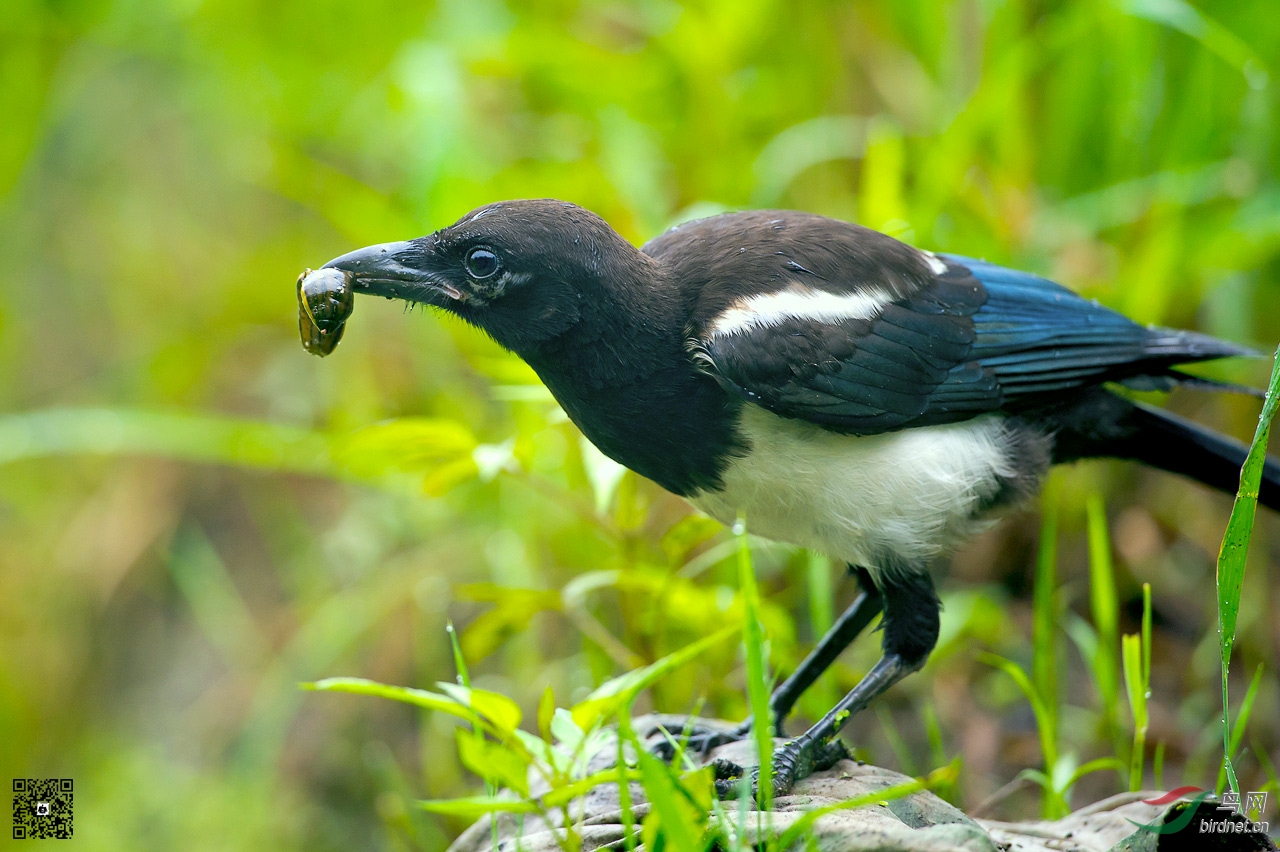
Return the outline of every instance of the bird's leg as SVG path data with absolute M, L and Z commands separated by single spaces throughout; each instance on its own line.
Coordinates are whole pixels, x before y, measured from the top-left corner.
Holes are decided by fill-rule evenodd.
M 880 593 L 883 600 L 883 656 L 866 676 L 830 711 L 805 733 L 775 750 L 772 758 L 774 796 L 786 795 L 795 783 L 816 770 L 827 768 L 846 753 L 835 736 L 848 720 L 906 675 L 920 668 L 935 645 L 938 637 L 940 604 L 929 575 L 921 570 L 880 576 Z M 717 792 L 725 799 L 736 795 L 742 772 L 734 773 L 732 767 L 718 766 Z M 751 771 L 752 793 L 756 793 L 758 768 Z
M 881 596 L 865 570 L 851 567 L 851 572 L 857 576 L 862 591 L 857 598 L 841 615 L 796 669 L 771 695 L 769 705 L 774 732 L 781 732 L 783 722 L 803 692 L 813 684 L 881 611 Z M 719 746 L 746 738 L 752 730 L 752 720 L 748 719 L 735 728 L 726 731 L 712 729 L 697 725 L 679 726 L 678 730 L 666 729 L 673 739 L 660 739 L 653 747 L 654 753 L 668 761 L 674 758 L 675 750 L 672 742 L 687 736 L 686 750 L 702 755 Z
M 769 704 L 775 732 L 781 732 L 783 723 L 800 697 L 830 666 L 834 661 L 862 632 L 882 609 L 881 595 L 865 569 L 850 566 L 851 572 L 857 576 L 861 592 L 858 597 L 837 620 L 791 675 L 771 695 Z M 750 731 L 749 723 L 744 723 Z

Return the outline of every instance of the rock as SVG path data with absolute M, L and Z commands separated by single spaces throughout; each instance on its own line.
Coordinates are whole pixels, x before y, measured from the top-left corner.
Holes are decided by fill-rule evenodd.
M 922 791 L 883 803 L 825 814 L 817 819 L 811 831 L 816 845 L 792 847 L 821 852 L 1127 852 L 1149 852 L 1208 848 L 1188 833 L 1162 835 L 1135 830 L 1135 823 L 1160 824 L 1177 809 L 1144 804 L 1141 800 L 1159 796 L 1156 792 L 1128 793 L 1115 796 L 1080 810 L 1060 820 L 1013 823 L 973 819 L 929 791 Z M 772 813 L 742 808 L 727 801 L 722 813 L 754 846 L 765 834 L 779 835 L 808 812 L 912 781 L 900 773 L 846 759 L 797 783 L 790 795 L 777 798 Z M 603 783 L 570 804 L 583 851 L 623 849 L 624 830 L 618 786 Z M 549 823 L 534 815 L 518 818 L 503 813 L 498 820 L 499 852 L 559 852 L 563 828 L 557 820 Z M 489 818 L 484 818 L 463 832 L 448 852 L 493 852 Z M 752 744 L 740 741 L 716 748 L 707 759 L 727 759 L 744 766 L 754 765 Z M 1214 850 L 1248 850 L 1277 848 L 1261 835 L 1227 835 L 1214 838 L 1234 845 L 1213 845 Z M 633 720 L 634 729 L 642 735 L 661 724 L 675 727 L 684 717 L 650 715 Z M 638 825 L 650 811 L 641 784 L 629 784 L 634 824 Z M 611 767 L 616 748 L 605 748 L 590 761 L 589 772 Z M 544 794 L 547 786 L 531 783 L 533 796 Z M 732 727 L 726 723 L 699 722 L 706 727 Z

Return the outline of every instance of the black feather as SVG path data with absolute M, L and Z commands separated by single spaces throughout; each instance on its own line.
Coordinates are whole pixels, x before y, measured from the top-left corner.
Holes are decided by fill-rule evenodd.
M 812 420 L 828 427 L 857 434 L 944 423 L 990 411 L 1018 412 L 1035 409 L 1065 394 L 1079 393 L 1108 381 L 1159 387 L 1181 377 L 1170 370 L 1176 364 L 1249 353 L 1246 349 L 1198 333 L 1142 326 L 1047 279 L 970 259 L 947 256 L 948 270 L 884 306 L 874 319 L 832 323 L 799 319 L 725 336 L 705 334 L 698 344 L 711 358 L 715 374 L 740 396 L 785 416 Z M 910 278 L 911 270 L 894 271 L 886 258 L 881 275 L 898 281 Z M 853 283 L 823 280 L 835 292 L 851 292 Z

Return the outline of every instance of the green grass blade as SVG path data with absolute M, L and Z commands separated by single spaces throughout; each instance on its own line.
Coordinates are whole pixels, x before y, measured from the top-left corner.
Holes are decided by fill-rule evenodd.
M 930 749 L 930 757 L 936 769 L 946 762 L 945 757 L 945 746 L 942 729 L 939 722 L 935 705 L 931 702 L 923 706 L 922 715 L 925 730 Z
M 889 744 L 901 773 L 915 777 L 918 773 L 911 750 L 896 723 L 891 712 L 884 703 L 875 705 L 875 713 L 883 733 Z
M 1111 770 L 1123 776 L 1126 768 L 1122 761 L 1113 757 L 1105 757 L 1089 761 L 1077 768 L 1071 775 L 1063 792 L 1069 792 L 1079 780 L 1095 772 Z
M 1057 639 L 1057 593 L 1056 570 L 1057 566 L 1058 516 L 1056 501 L 1046 494 L 1043 520 L 1035 573 L 1033 597 L 1033 609 L 1032 666 L 1035 689 L 1044 707 L 1045 717 L 1040 723 L 1048 728 L 1041 734 L 1056 742 L 1058 722 Z
M 1229 712 L 1228 675 L 1231 652 L 1234 643 L 1243 581 L 1256 510 L 1270 429 L 1280 398 L 1280 349 L 1274 361 L 1268 390 L 1253 441 L 1240 475 L 1240 482 L 1218 558 L 1217 577 L 1221 671 L 1223 744 L 1226 775 L 1232 791 L 1238 793 L 1239 787 L 1231 760 L 1231 726 Z
M 616 743 L 615 767 L 619 775 L 618 781 L 619 803 L 623 831 L 624 845 L 627 852 L 634 852 L 636 847 L 635 826 L 635 818 L 629 782 L 623 775 L 626 765 L 625 740 L 620 726 Z
M 1194 39 L 1225 62 L 1241 71 L 1251 83 L 1259 87 L 1266 82 L 1268 74 L 1267 64 L 1253 50 L 1247 42 L 1218 21 L 1184 0 L 1128 0 L 1120 6 L 1128 13 L 1177 30 Z
M 1046 491 L 1043 503 L 1043 519 L 1035 571 L 1033 602 L 1032 671 L 1030 678 L 1020 666 L 1004 658 L 989 654 L 980 654 L 980 659 L 999 668 L 1011 677 L 1030 701 L 1036 721 L 1045 767 L 1044 797 L 1041 810 L 1046 818 L 1054 818 L 1066 812 L 1066 803 L 1059 788 L 1049 780 L 1050 775 L 1061 774 L 1065 765 L 1060 759 L 1058 748 L 1059 691 L 1058 682 L 1058 622 L 1057 579 L 1058 510 L 1053 491 Z
M 1145 755 L 1145 740 L 1148 727 L 1147 696 L 1147 685 L 1144 681 L 1142 661 L 1143 653 L 1141 636 L 1136 634 L 1123 636 L 1123 674 L 1134 726 L 1134 730 L 1129 771 L 1129 790 L 1134 791 L 1141 789 L 1142 777 Z
M 1115 585 L 1114 568 L 1106 519 L 1105 505 L 1101 497 L 1095 494 L 1086 499 L 1087 526 L 1090 562 L 1090 597 L 1091 611 L 1098 640 L 1095 656 L 1092 661 L 1094 678 L 1100 693 L 1104 728 L 1113 738 L 1117 731 L 1119 692 L 1119 607 Z
M 450 641 L 455 665 L 457 683 L 464 687 L 470 687 L 469 671 L 464 658 L 452 620 L 448 619 L 446 623 L 446 631 Z
M 1267 781 L 1262 790 L 1273 793 L 1280 793 L 1280 776 L 1266 750 L 1255 745 L 1252 750 L 1260 765 Z
M 1238 711 L 1231 732 L 1231 739 L 1226 753 L 1229 758 L 1239 752 L 1243 737 L 1249 723 L 1254 702 L 1263 678 L 1265 670 L 1263 664 L 1259 664 L 1252 679 L 1249 687 Z M 1224 761 L 1220 771 L 1216 786 L 1216 790 L 1220 793 L 1224 787 L 1227 761 Z
M 1011 678 L 1027 698 L 1032 707 L 1037 723 L 1044 762 L 1047 770 L 1057 764 L 1057 741 L 1046 735 L 1051 729 L 1051 725 L 1047 724 L 1048 711 L 1031 680 L 1020 666 L 1008 659 L 991 653 L 983 652 L 978 655 L 979 660 L 1002 671 Z
M 807 580 L 809 595 L 809 612 L 812 635 L 816 639 L 825 635 L 832 626 L 834 619 L 834 598 L 829 559 L 824 556 L 810 550 L 807 554 Z
M 753 721 L 752 731 L 759 759 L 757 802 L 762 811 L 769 812 L 772 802 L 772 778 L 773 722 L 769 708 L 770 681 L 768 676 L 764 634 L 759 615 L 760 599 L 744 523 L 740 518 L 733 528 L 738 541 L 738 568 L 740 589 L 744 599 L 744 612 L 743 639 L 746 661 L 749 707 Z
M 1152 593 L 1150 583 L 1144 583 L 1142 588 L 1143 594 L 1143 610 L 1141 628 L 1143 655 L 1143 681 L 1149 691 L 1151 675 L 1152 637 Z

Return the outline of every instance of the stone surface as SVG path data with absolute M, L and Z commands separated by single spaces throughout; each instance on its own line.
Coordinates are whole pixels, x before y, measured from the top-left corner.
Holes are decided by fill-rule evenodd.
M 1130 849 L 1139 852 L 1195 848 L 1193 838 L 1135 833 L 1134 822 L 1158 823 L 1168 809 L 1141 803 L 1159 795 L 1155 792 L 1127 793 L 1101 801 L 1054 822 L 1038 821 L 1015 823 L 973 819 L 928 791 L 923 791 L 890 802 L 827 814 L 817 820 L 813 829 L 817 852 L 1119 852 Z M 755 810 L 753 802 L 744 812 L 734 803 L 725 803 L 725 818 L 733 820 L 753 843 L 766 831 L 782 832 L 809 811 L 911 781 L 907 776 L 882 768 L 845 760 L 796 784 L 791 794 L 777 799 L 772 814 Z M 600 785 L 570 805 L 583 851 L 623 849 L 624 829 L 617 785 Z M 563 827 L 532 817 L 498 816 L 499 852 L 556 852 Z M 448 852 L 493 852 L 490 823 L 486 817 L 457 838 Z M 754 764 L 750 743 L 733 743 L 714 750 L 708 759 L 724 758 L 744 766 Z M 642 735 L 659 724 L 676 725 L 684 718 L 654 715 L 634 719 L 634 729 Z M 635 823 L 639 824 L 649 810 L 640 784 L 629 785 Z M 612 765 L 615 748 L 606 748 L 589 764 L 592 772 Z M 1260 848 L 1242 841 L 1240 846 L 1214 848 L 1250 850 Z M 1175 837 L 1193 846 L 1167 843 Z M 533 795 L 540 794 L 539 784 L 533 783 Z M 728 723 L 703 723 L 713 727 Z

